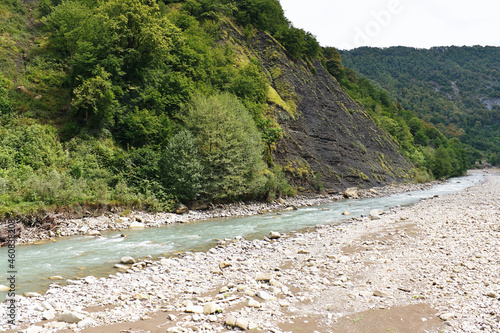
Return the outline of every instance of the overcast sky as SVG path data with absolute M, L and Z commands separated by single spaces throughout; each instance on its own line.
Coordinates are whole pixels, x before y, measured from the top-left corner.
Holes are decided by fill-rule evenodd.
M 433 46 L 466 45 L 485 45 L 500 46 L 500 0 L 494 0 L 343 0 L 280 0 L 286 16 L 297 27 L 309 31 L 316 36 L 322 46 L 333 46 L 340 49 L 349 49 L 361 46 L 387 47 L 400 45 L 421 48 L 428 48 Z

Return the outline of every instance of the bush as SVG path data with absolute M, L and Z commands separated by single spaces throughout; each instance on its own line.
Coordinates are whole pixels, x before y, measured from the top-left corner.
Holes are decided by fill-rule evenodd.
M 249 113 L 236 97 L 227 93 L 207 97 L 198 94 L 194 96 L 191 104 L 184 109 L 182 118 L 186 127 L 195 136 L 204 172 L 204 183 L 202 193 L 205 197 L 217 200 L 224 200 L 255 195 L 261 191 L 265 181 L 263 177 L 264 163 L 262 159 L 263 148 L 260 135 Z

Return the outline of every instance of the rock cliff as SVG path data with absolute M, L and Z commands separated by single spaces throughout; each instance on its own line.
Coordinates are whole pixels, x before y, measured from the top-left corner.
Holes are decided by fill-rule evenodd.
M 323 67 L 319 60 L 309 63 L 294 58 L 276 41 L 268 33 L 256 31 L 250 36 L 244 36 L 243 32 L 229 22 L 225 27 L 225 41 L 232 44 L 242 62 L 252 58 L 257 60 L 267 76 L 270 85 L 268 101 L 273 111 L 273 116 L 283 129 L 284 133 L 273 152 L 274 162 L 282 165 L 288 174 L 291 182 L 304 189 L 324 189 L 337 191 L 352 186 L 363 186 L 368 187 L 403 181 L 411 178 L 414 167 L 401 153 L 398 146 L 388 133 L 376 126 L 364 108 L 351 99 L 341 88 L 338 83 Z

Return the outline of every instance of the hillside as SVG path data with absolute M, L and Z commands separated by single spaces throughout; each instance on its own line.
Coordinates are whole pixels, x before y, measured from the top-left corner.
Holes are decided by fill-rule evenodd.
M 456 137 L 468 147 L 469 155 L 476 161 L 486 161 L 496 165 L 500 164 L 500 47 L 436 47 L 428 50 L 403 47 L 395 47 L 380 49 L 367 47 L 341 52 L 345 66 L 353 69 L 359 74 L 375 82 L 385 89 L 407 109 L 412 110 L 422 119 L 433 124 L 450 138 Z
M 374 112 L 351 98 L 326 68 L 331 61 L 328 51 L 322 48 L 311 34 L 293 26 L 285 17 L 278 1 L 167 1 L 119 0 L 22 1 L 11 0 L 1 3 L 0 29 L 2 40 L 0 71 L 0 101 L 1 117 L 0 140 L 0 194 L 2 215 L 48 211 L 81 213 L 93 209 L 124 209 L 172 210 L 181 202 L 222 202 L 250 199 L 273 199 L 302 192 L 339 191 L 351 186 L 367 187 L 395 182 L 427 179 L 430 173 L 439 178 L 462 173 L 466 167 L 460 145 L 447 139 L 430 126 L 426 130 L 433 135 L 433 142 L 416 144 L 407 124 L 415 116 L 387 101 L 373 100 L 385 113 Z M 354 81 L 349 84 L 349 93 L 361 87 Z

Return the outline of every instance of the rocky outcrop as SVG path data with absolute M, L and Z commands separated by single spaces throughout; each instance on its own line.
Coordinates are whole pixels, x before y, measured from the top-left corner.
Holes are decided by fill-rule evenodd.
M 257 59 L 267 76 L 270 83 L 269 104 L 274 111 L 274 117 L 284 130 L 284 135 L 274 151 L 274 161 L 282 165 L 289 176 L 289 180 L 299 187 L 317 190 L 322 188 L 340 190 L 353 186 L 362 185 L 370 187 L 408 179 L 414 167 L 400 152 L 398 146 L 386 132 L 376 126 L 364 108 L 351 99 L 341 88 L 337 81 L 326 71 L 317 59 L 310 63 L 295 59 L 276 41 L 267 33 L 257 32 L 249 39 L 245 39 L 242 32 L 236 27 L 228 23 L 225 27 L 227 41 L 235 45 L 235 49 L 240 59 Z

